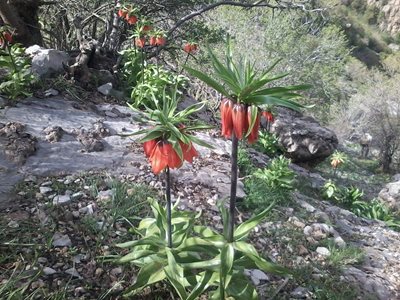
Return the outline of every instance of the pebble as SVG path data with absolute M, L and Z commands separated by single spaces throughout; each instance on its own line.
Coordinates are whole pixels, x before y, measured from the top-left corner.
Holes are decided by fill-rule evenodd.
M 44 275 L 49 276 L 54 274 L 58 272 L 57 271 L 49 267 L 45 267 L 44 269 L 43 267 L 43 271 Z
M 43 187 L 52 185 L 52 181 L 47 181 L 43 183 L 40 185 Z
M 53 190 L 52 188 L 45 186 L 41 186 L 39 189 L 40 193 L 42 194 L 46 194 L 52 192 Z
M 101 268 L 97 268 L 95 271 L 95 277 L 100 277 L 104 272 L 105 271 Z
M 251 274 L 252 276 L 260 280 L 264 280 L 265 281 L 269 280 L 269 277 L 263 272 L 260 270 L 256 269 L 251 272 Z
M 55 247 L 70 247 L 72 244 L 71 240 L 68 235 L 63 235 L 59 233 L 55 233 L 53 237 L 53 240 L 52 245 Z
M 309 295 L 309 291 L 306 288 L 302 287 L 298 287 L 293 291 L 292 291 L 290 295 L 294 298 L 297 299 L 307 299 Z
M 9 222 L 7 226 L 11 228 L 19 228 L 19 226 L 18 222 L 17 222 L 13 220 Z
M 329 250 L 330 249 L 328 249 L 325 247 L 317 247 L 316 252 L 322 256 L 329 256 L 331 254 Z
M 339 247 L 340 248 L 344 248 L 346 247 L 346 243 L 343 239 L 342 237 L 338 236 L 334 238 L 334 241 L 335 245 Z
M 69 204 L 67 203 L 71 202 L 71 198 L 70 195 L 59 195 L 53 198 L 53 205 L 60 205 Z
M 72 276 L 73 277 L 80 278 L 78 279 L 83 279 L 82 277 L 75 268 L 71 268 L 69 269 L 68 269 L 64 272 L 67 274 Z
M 114 193 L 114 190 L 107 190 L 105 191 L 100 191 L 98 194 L 97 199 L 100 201 L 109 201 L 111 200 Z
M 48 262 L 47 258 L 43 257 L 39 257 L 37 261 L 38 261 L 38 263 L 42 264 L 46 264 Z
M 74 193 L 71 195 L 71 199 L 74 200 L 78 200 L 85 196 L 85 194 L 81 191 L 79 192 Z
M 122 268 L 120 267 L 116 267 L 118 268 L 115 268 L 110 271 L 110 275 L 116 276 L 120 276 L 118 275 L 122 274 Z

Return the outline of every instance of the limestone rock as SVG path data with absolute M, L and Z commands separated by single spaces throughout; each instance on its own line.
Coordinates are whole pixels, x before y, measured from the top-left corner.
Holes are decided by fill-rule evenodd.
M 97 88 L 98 92 L 99 92 L 104 95 L 106 96 L 110 95 L 111 91 L 113 87 L 112 83 L 109 82 L 109 83 L 104 84 L 100 86 Z
M 45 49 L 35 45 L 27 48 L 25 53 L 32 57 L 32 64 L 31 68 L 34 73 L 43 78 L 51 76 L 51 75 L 60 74 L 64 72 L 64 65 L 68 65 L 69 58 L 68 54 L 65 52 L 53 49 Z
M 391 208 L 396 210 L 400 210 L 400 180 L 397 181 L 388 183 L 380 192 L 378 196 L 378 199 L 387 205 Z
M 294 163 L 301 163 L 309 165 L 314 165 L 322 161 L 326 158 L 331 155 L 338 145 L 338 140 L 336 134 L 331 130 L 320 125 L 314 118 L 304 116 L 300 113 L 287 109 L 279 108 L 277 117 L 271 128 L 271 132 L 276 134 L 280 143 L 286 151 L 288 157 L 292 159 Z

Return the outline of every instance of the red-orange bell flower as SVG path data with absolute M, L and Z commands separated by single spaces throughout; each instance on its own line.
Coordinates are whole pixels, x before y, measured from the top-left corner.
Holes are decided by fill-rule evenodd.
M 152 30 L 153 27 L 150 25 L 144 25 L 142 29 L 143 32 L 147 32 L 151 30 Z
M 247 123 L 246 116 L 246 112 L 245 108 L 243 104 L 236 103 L 233 105 L 232 114 L 233 127 L 236 137 L 240 140 L 243 136 L 243 132 L 245 131 L 246 127 L 246 121 Z
M 126 18 L 127 12 L 126 10 L 120 9 L 118 11 L 118 16 L 122 18 Z
M 157 38 L 155 36 L 151 36 L 149 40 L 150 47 L 151 46 L 156 46 L 157 44 Z
M 275 122 L 274 121 L 274 117 L 272 113 L 268 111 L 264 111 L 262 114 L 267 121 L 271 123 Z
M 176 152 L 171 143 L 167 142 L 165 143 L 164 144 L 164 148 L 167 153 L 168 157 L 168 167 L 173 169 L 182 167 L 183 161 Z
M 153 152 L 151 155 L 150 160 L 152 168 L 153 173 L 158 174 L 165 169 L 168 165 L 168 154 L 166 150 L 168 149 L 164 148 L 164 143 L 163 141 L 159 141 L 154 148 Z
M 260 114 L 257 110 L 257 114 L 255 122 L 253 127 L 248 137 L 248 140 L 249 144 L 252 144 L 256 142 L 258 138 L 260 122 Z M 247 121 L 249 127 L 251 123 L 252 115 L 251 106 L 248 107 L 247 116 Z
M 224 137 L 229 138 L 231 137 L 233 129 L 232 112 L 233 107 L 233 103 L 230 99 L 224 98 L 221 103 L 220 108 L 221 113 L 222 129 L 221 133 Z
M 128 24 L 132 25 L 136 24 L 138 20 L 137 16 L 133 15 L 131 15 L 127 14 L 126 16 L 126 20 Z
M 150 140 L 143 143 L 143 145 L 144 151 L 147 158 L 149 158 L 151 156 L 155 146 L 156 146 L 157 142 L 156 140 Z
M 162 36 L 157 36 L 156 41 L 156 45 L 160 46 L 164 46 L 166 43 L 166 38 Z
M 140 48 L 144 48 L 145 46 L 146 41 L 145 37 L 139 37 L 141 38 L 137 38 L 135 42 L 135 45 Z
M 182 149 L 183 155 L 184 160 L 188 161 L 189 163 L 193 163 L 193 158 L 198 156 L 198 153 L 194 147 L 192 143 L 188 144 L 186 144 L 180 141 L 180 145 Z

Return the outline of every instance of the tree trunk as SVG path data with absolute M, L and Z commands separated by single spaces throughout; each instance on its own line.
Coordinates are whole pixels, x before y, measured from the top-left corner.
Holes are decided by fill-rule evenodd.
M 38 19 L 38 11 L 40 4 L 39 0 L 0 0 L 0 17 L 5 24 L 10 26 L 15 29 L 14 36 L 14 40 L 20 43 L 25 47 L 30 46 L 35 44 L 42 45 L 43 42 Z
M 382 171 L 385 173 L 389 173 L 390 171 L 390 167 L 392 160 L 392 159 L 394 152 L 392 151 L 392 147 L 391 143 L 392 141 L 391 137 L 386 137 L 381 149 L 381 159 Z

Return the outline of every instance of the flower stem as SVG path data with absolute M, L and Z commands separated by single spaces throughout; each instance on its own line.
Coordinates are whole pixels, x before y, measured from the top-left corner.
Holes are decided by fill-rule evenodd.
M 178 75 L 181 75 L 184 69 L 184 68 L 188 61 L 190 54 L 191 53 L 187 53 L 187 55 L 183 65 L 182 66 L 182 67 Z
M 237 180 L 238 174 L 238 164 L 237 166 L 238 158 L 238 138 L 233 133 L 232 138 L 232 142 L 231 165 L 231 185 L 230 198 L 229 215 L 228 238 L 228 242 L 233 242 L 234 238 L 235 213 L 236 207 Z
M 171 195 L 170 176 L 170 171 L 168 166 L 166 169 L 166 191 L 167 211 L 167 235 L 168 247 L 171 248 L 172 248 L 172 223 L 171 204 Z

